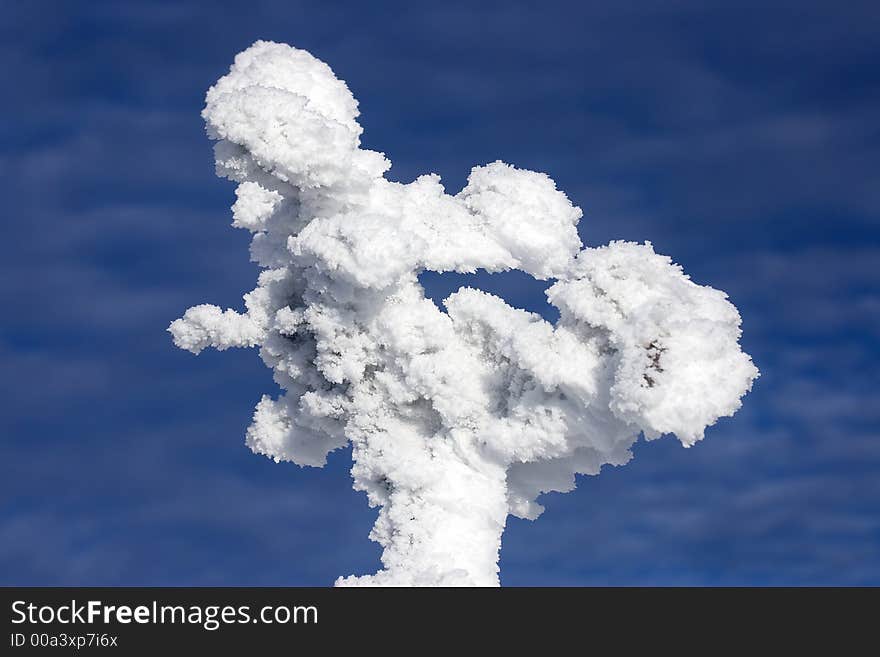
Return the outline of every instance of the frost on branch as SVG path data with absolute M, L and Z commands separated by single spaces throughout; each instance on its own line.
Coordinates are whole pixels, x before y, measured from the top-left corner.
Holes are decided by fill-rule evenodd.
M 498 553 L 507 514 L 535 519 L 543 508 L 534 501 L 542 492 L 573 490 L 577 473 L 597 474 L 604 464 L 625 465 L 638 436 L 674 435 L 691 447 L 719 417 L 733 415 L 758 372 L 739 346 L 740 316 L 722 292 L 693 283 L 668 257 L 656 254 L 650 244 L 615 242 L 600 248 L 582 248 L 576 229 L 581 213 L 547 176 L 498 162 L 472 169 L 464 190 L 450 196 L 433 173 L 403 185 L 383 178 L 390 164 L 383 154 L 360 148 L 357 102 L 328 66 L 301 49 L 260 41 L 236 57 L 230 72 L 209 90 L 203 116 L 215 145 L 217 173 L 237 183 L 232 225 L 252 231 L 251 258 L 263 268 L 256 288 L 245 296 L 244 314 L 210 305 L 195 306 L 169 326 L 176 345 L 196 353 L 207 347 L 256 346 L 284 393 L 279 399 L 262 398 L 247 433 L 247 445 L 274 460 L 321 467 L 329 452 L 352 442 L 354 486 L 381 510 L 370 537 L 385 548 L 378 574 L 338 579 L 341 585 L 498 585 Z M 539 279 L 556 280 L 546 294 L 561 313 L 556 325 L 483 292 L 465 287 L 445 299 L 445 314 L 425 297 L 417 277 L 423 270 L 472 272 L 479 268 L 492 272 L 518 268 Z

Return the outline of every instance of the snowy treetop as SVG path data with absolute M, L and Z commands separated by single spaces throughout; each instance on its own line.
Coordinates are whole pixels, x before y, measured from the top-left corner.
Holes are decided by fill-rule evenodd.
M 383 569 L 371 576 L 340 578 L 338 585 L 497 585 L 500 540 L 508 514 L 535 519 L 543 509 L 535 500 L 542 492 L 573 490 L 577 473 L 597 474 L 604 464 L 625 465 L 637 438 L 674 434 L 686 447 L 694 444 L 719 417 L 733 415 L 759 372 L 739 346 L 740 316 L 723 292 L 693 283 L 668 257 L 655 253 L 650 243 L 613 242 L 601 248 L 583 248 L 576 228 L 582 214 L 548 176 L 499 162 L 473 168 L 464 189 L 450 196 L 434 173 L 402 185 L 383 176 L 391 164 L 383 154 L 361 148 L 357 101 L 328 66 L 306 51 L 261 40 L 237 56 L 229 72 L 208 91 L 203 117 L 214 146 L 218 174 L 237 183 L 232 225 L 253 232 L 250 256 L 262 269 L 256 288 L 244 295 L 243 313 L 206 304 L 192 307 L 169 327 L 176 345 L 197 354 L 206 347 L 257 347 L 284 395 L 260 400 L 246 438 L 252 450 L 276 460 L 321 467 L 329 452 L 352 442 L 354 483 L 381 512 L 370 536 L 383 546 Z M 417 277 L 423 270 L 473 272 L 479 269 L 494 272 L 516 269 L 553 283 L 546 296 L 561 314 L 555 325 L 480 290 L 462 288 L 445 299 L 445 313 L 426 298 Z

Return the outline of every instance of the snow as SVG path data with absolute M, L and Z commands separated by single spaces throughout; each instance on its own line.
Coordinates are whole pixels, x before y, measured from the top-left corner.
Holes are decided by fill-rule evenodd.
M 402 185 L 383 178 L 390 164 L 383 154 L 360 148 L 357 101 L 327 65 L 303 50 L 261 40 L 236 57 L 230 72 L 208 91 L 203 117 L 215 146 L 217 173 L 238 183 L 232 225 L 252 232 L 251 258 L 263 268 L 256 289 L 246 294 L 244 313 L 198 304 L 168 327 L 177 346 L 197 354 L 204 348 L 257 347 L 284 395 L 259 401 L 246 440 L 252 450 L 275 460 L 320 467 L 332 451 L 352 442 L 354 486 L 381 510 L 370 537 L 383 546 L 383 569 L 373 575 L 339 578 L 338 585 L 498 585 L 498 554 L 507 514 L 534 519 L 543 509 L 535 500 L 542 492 L 573 490 L 576 473 L 598 474 L 603 464 L 625 465 L 637 438 L 672 434 L 691 447 L 719 417 L 733 415 L 759 372 L 739 346 L 740 316 L 722 292 L 693 283 L 668 257 L 656 254 L 650 244 L 615 242 L 600 248 L 583 248 L 576 229 L 582 214 L 548 176 L 497 162 L 473 168 L 464 190 L 449 196 L 434 173 Z M 519 269 L 537 278 L 556 280 L 546 294 L 561 316 L 555 325 L 487 293 L 465 287 L 445 299 L 446 313 L 427 300 L 417 278 L 423 270 L 472 272 L 479 268 L 492 272 Z

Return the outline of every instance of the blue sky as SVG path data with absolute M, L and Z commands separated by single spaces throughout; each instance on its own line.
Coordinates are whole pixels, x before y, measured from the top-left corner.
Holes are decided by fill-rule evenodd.
M 165 327 L 188 306 L 203 301 L 236 308 L 257 274 L 246 254 L 247 234 L 229 228 L 233 185 L 214 176 L 211 150 L 199 116 L 205 90 L 226 71 L 234 54 L 259 38 L 289 42 L 326 60 L 360 99 L 365 146 L 388 153 L 398 181 L 435 170 L 451 192 L 461 187 L 471 166 L 499 159 L 549 173 L 585 213 L 580 232 L 587 246 L 618 239 L 651 240 L 698 281 L 726 290 L 744 317 L 744 346 L 764 373 L 738 415 L 709 430 L 705 441 L 686 451 L 671 439 L 639 444 L 632 464 L 580 479 L 575 493 L 545 496 L 546 513 L 536 522 L 510 519 L 501 553 L 504 585 L 759 584 L 880 584 L 880 284 L 880 14 L 870 2 L 800 2 L 428 3 L 236 2 L 6 2 L 1 23 L 0 181 L 3 187 L 3 223 L 0 433 L 0 585 L 325 585 L 341 574 L 374 572 L 379 551 L 366 537 L 376 514 L 350 486 L 348 452 L 336 452 L 323 471 L 276 464 L 250 453 L 242 441 L 255 402 L 275 385 L 254 351 L 206 352 L 197 359 L 173 348 Z M 541 285 L 514 275 L 470 280 L 524 307 L 546 312 Z M 458 284 L 454 277 L 430 278 L 430 291 L 439 298 Z

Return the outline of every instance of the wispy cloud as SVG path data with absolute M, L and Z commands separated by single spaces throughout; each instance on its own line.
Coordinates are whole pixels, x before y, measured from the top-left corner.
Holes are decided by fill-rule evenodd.
M 387 148 L 401 180 L 436 169 L 454 191 L 472 163 L 502 158 L 550 173 L 585 211 L 584 242 L 651 238 L 702 282 L 728 291 L 744 316 L 744 343 L 764 373 L 736 422 L 722 422 L 687 453 L 664 441 L 644 445 L 632 465 L 583 480 L 575 494 L 554 497 L 537 523 L 511 520 L 502 557 L 506 583 L 843 583 L 880 583 L 880 437 L 877 433 L 878 221 L 880 210 L 876 10 L 870 3 L 800 3 L 796 12 L 764 3 L 646 2 L 593 6 L 450 3 L 380 12 L 365 4 L 255 2 L 228 8 L 208 26 L 199 3 L 11 3 L 0 28 L 1 82 L 10 91 L 0 112 L 0 175 L 3 179 L 5 256 L 0 263 L 2 394 L 0 582 L 39 584 L 329 583 L 338 572 L 367 571 L 377 556 L 366 536 L 374 515 L 348 486 L 346 454 L 335 454 L 327 472 L 265 465 L 241 444 L 253 402 L 275 387 L 252 353 L 205 356 L 197 364 L 171 348 L 164 327 L 196 298 L 236 306 L 254 272 L 240 257 L 247 237 L 228 228 L 232 188 L 214 178 L 211 153 L 199 116 L 204 90 L 225 70 L 230 56 L 258 37 L 292 41 L 329 60 L 361 99 L 366 145 Z M 323 499 L 323 520 L 302 503 Z

